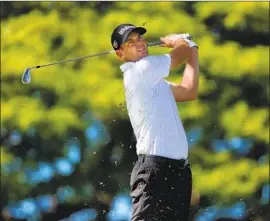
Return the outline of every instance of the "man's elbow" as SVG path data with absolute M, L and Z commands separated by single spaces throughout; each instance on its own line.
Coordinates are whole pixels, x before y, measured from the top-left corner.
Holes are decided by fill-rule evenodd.
M 175 96 L 176 103 L 177 102 L 182 102 L 193 101 L 197 99 L 197 91 L 192 92 L 187 93 L 183 96 L 184 95 Z
M 192 91 L 192 93 L 191 91 L 187 97 L 187 101 L 193 101 L 197 99 L 197 91 Z

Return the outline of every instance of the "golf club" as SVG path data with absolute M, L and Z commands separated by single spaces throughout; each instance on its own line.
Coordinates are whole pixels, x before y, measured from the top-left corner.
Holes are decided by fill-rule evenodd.
M 114 50 L 110 50 L 110 51 L 100 53 L 84 56 L 68 59 L 55 62 L 42 65 L 39 65 L 28 68 L 26 68 L 22 76 L 22 83 L 25 84 L 29 84 L 31 81 L 31 74 L 30 70 L 33 69 L 38 69 L 40 68 L 54 65 L 67 62 L 78 60 L 100 56 L 110 54 L 115 52 Z M 159 41 L 155 41 L 157 42 L 152 42 L 148 43 L 148 46 L 156 46 L 161 45 L 161 42 Z
M 110 54 L 115 52 L 114 50 L 110 50 L 110 51 L 100 53 L 84 56 L 79 57 L 75 58 L 68 59 L 55 62 L 42 65 L 39 65 L 28 68 L 27 67 L 23 73 L 22 78 L 22 83 L 25 84 L 29 84 L 31 81 L 31 74 L 30 70 L 32 69 L 36 69 L 40 68 L 54 65 L 67 62 L 78 60 L 100 56 Z M 162 44 L 161 41 L 156 41 L 154 42 L 150 42 L 149 41 L 148 46 L 159 46 Z M 188 39 L 192 39 L 193 37 L 193 36 L 188 34 Z

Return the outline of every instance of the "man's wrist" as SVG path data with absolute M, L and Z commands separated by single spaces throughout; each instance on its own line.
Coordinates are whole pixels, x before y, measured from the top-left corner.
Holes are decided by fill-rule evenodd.
M 184 40 L 188 43 L 189 47 L 192 47 L 190 48 L 194 47 L 199 48 L 197 44 L 193 41 L 188 39 L 182 39 Z
M 181 45 L 185 47 L 186 45 L 186 47 L 190 47 L 188 43 L 184 38 L 179 38 L 181 39 L 177 39 L 174 43 L 173 46 L 174 48 L 180 45 Z

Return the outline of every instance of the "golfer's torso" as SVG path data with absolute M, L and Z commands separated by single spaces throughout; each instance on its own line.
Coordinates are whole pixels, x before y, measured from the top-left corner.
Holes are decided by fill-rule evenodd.
M 170 87 L 167 82 L 163 79 L 153 88 L 149 89 L 139 73 L 135 79 L 132 73 L 127 71 L 124 76 L 125 92 L 128 112 L 130 119 L 137 141 L 137 154 L 144 154 L 157 155 L 174 159 L 185 159 L 188 155 L 188 145 L 186 135 L 179 116 L 177 107 L 172 93 Z

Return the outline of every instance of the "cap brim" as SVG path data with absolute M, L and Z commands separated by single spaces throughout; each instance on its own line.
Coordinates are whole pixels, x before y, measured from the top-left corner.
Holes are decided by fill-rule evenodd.
M 147 31 L 145 28 L 141 27 L 136 27 L 136 28 L 129 30 L 123 35 L 122 41 L 121 45 L 122 44 L 127 41 L 128 37 L 131 32 L 136 32 L 142 35 L 146 33 Z

